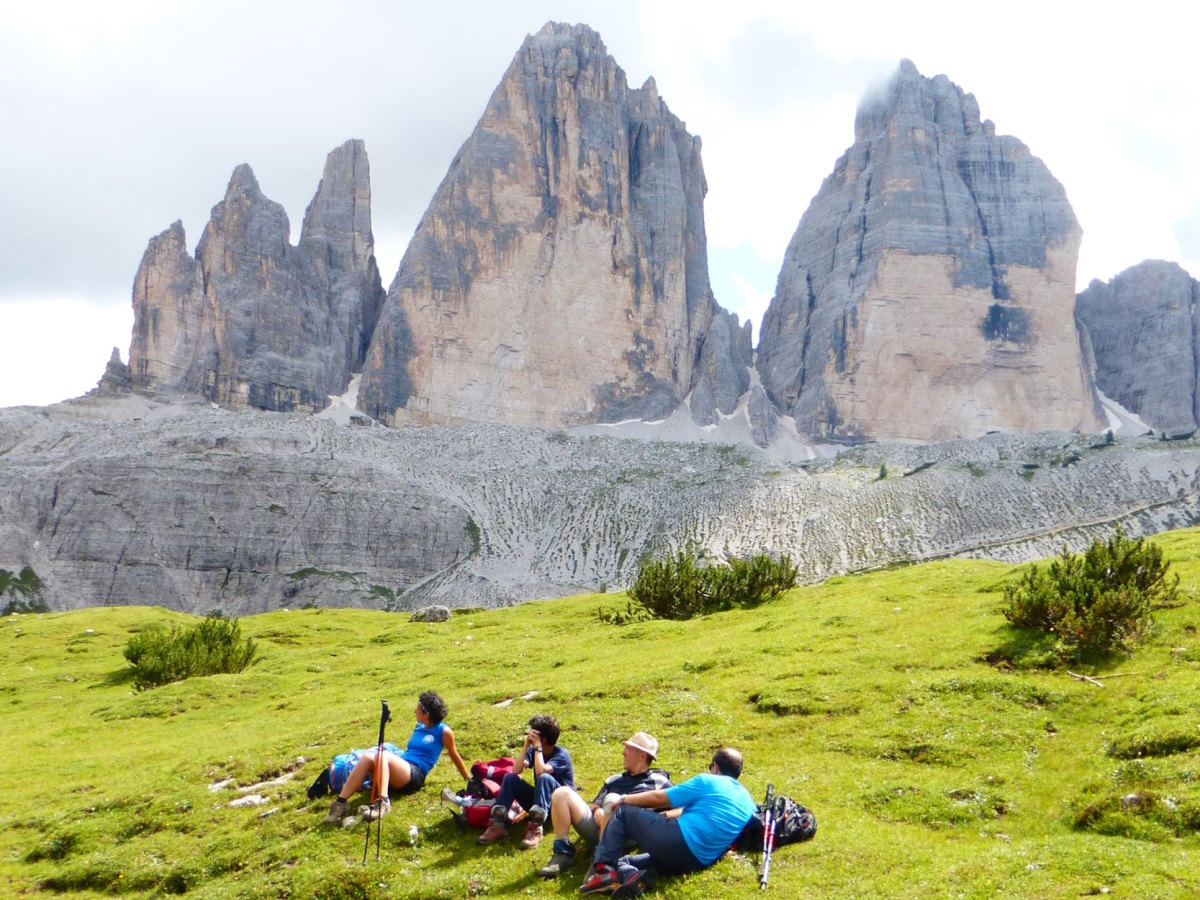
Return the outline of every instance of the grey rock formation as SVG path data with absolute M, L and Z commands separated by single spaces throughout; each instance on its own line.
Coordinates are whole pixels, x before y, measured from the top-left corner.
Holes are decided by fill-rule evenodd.
M 329 153 L 320 185 L 306 214 L 298 247 L 289 244 L 289 223 L 282 207 L 264 196 L 249 165 L 235 168 L 223 201 L 216 205 L 193 258 L 188 255 L 183 225 L 177 222 L 150 242 L 134 282 L 133 300 L 135 318 L 129 366 L 137 390 L 176 390 L 200 394 L 224 406 L 281 410 L 319 410 L 327 404 L 329 395 L 344 392 L 352 371 L 360 370 L 384 293 L 374 259 L 370 219 L 369 167 L 362 141 L 350 141 Z
M 434 605 L 421 608 L 413 612 L 410 617 L 410 621 L 418 622 L 437 623 L 449 621 L 451 614 L 450 608 L 442 605 Z
M 853 143 L 824 182 L 792 238 L 761 333 L 756 366 L 767 394 L 809 434 L 842 441 L 882 438 L 937 440 L 982 434 L 989 430 L 1093 430 L 1101 424 L 1072 319 L 1076 258 L 1081 232 L 1062 187 L 1019 140 L 995 134 L 992 122 L 981 122 L 975 99 L 942 76 L 925 78 L 906 60 L 884 91 L 859 106 Z
M 778 415 L 775 407 L 760 384 L 754 384 L 749 392 L 747 400 L 747 417 L 752 429 L 751 438 L 758 447 L 766 447 L 770 444 L 773 437 L 778 419 Z
M 704 381 L 717 409 L 727 408 L 731 386 L 746 376 L 723 368 L 738 361 L 726 348 L 731 336 L 721 325 L 703 364 L 698 365 L 715 319 L 724 315 L 712 297 L 707 270 L 700 143 L 659 97 L 653 80 L 633 90 L 598 35 L 588 27 L 550 24 L 524 42 L 423 216 L 393 282 L 370 349 L 359 394 L 359 409 L 386 423 L 468 420 L 560 426 L 631 418 L 660 419 L 676 409 L 687 393 Z
M 973 441 L 925 445 L 867 445 L 808 467 L 789 466 L 744 446 L 579 437 L 566 431 L 494 425 L 369 428 L 342 426 L 316 416 L 216 409 L 200 399 L 170 402 L 135 393 L 117 399 L 94 397 L 49 407 L 0 409 L 0 567 L 14 572 L 30 565 L 44 583 L 44 599 L 53 609 L 147 603 L 201 613 L 215 608 L 238 614 L 305 605 L 367 607 L 411 611 L 428 606 L 495 605 L 627 585 L 646 556 L 701 548 L 717 559 L 766 551 L 791 555 L 807 580 L 897 562 L 966 554 L 1019 561 L 1081 547 L 1119 522 L 1134 536 L 1200 522 L 1200 442 L 1118 438 L 1114 443 L 1066 434 L 995 434 Z M 881 464 L 893 475 L 879 481 Z
M 697 424 L 706 425 L 716 422 L 718 414 L 731 415 L 735 410 L 740 398 L 749 388 L 751 358 L 745 347 L 745 333 L 738 327 L 738 317 L 719 309 L 713 318 L 702 347 L 698 364 L 696 386 L 691 395 L 691 413 Z
M 99 381 L 96 388 L 88 394 L 102 396 L 119 396 L 129 393 L 132 388 L 132 382 L 130 368 L 121 359 L 119 348 L 114 347 L 104 374 Z
M 1200 284 L 1175 263 L 1147 260 L 1122 272 L 1106 284 L 1095 280 L 1077 298 L 1075 317 L 1092 351 L 1095 383 L 1103 393 L 1140 417 L 1150 427 L 1168 434 L 1194 431 L 1200 421 L 1200 398 L 1197 393 L 1200 364 Z

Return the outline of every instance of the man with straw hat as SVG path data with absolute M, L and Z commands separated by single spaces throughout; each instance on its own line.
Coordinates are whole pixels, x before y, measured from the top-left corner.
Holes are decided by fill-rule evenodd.
M 563 787 L 556 790 L 551 797 L 551 818 L 555 834 L 552 859 L 537 873 L 542 877 L 553 878 L 570 868 L 574 864 L 575 850 L 569 838 L 572 826 L 586 842 L 594 845 L 599 842 L 605 823 L 605 818 L 616 798 L 630 794 L 669 788 L 672 784 L 666 771 L 651 766 L 658 756 L 658 741 L 648 733 L 639 731 L 623 743 L 623 771 L 613 775 L 606 780 L 591 803 L 586 803 L 575 789 Z

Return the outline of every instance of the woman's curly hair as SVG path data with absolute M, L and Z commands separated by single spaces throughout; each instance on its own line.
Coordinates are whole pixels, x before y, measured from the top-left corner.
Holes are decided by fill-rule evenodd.
M 418 704 L 434 724 L 438 724 L 445 719 L 448 714 L 448 708 L 444 700 L 435 692 L 427 691 L 420 694 Z

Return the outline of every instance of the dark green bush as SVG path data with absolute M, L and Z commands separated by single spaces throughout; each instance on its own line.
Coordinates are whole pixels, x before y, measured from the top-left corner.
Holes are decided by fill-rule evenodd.
M 1130 540 L 1119 526 L 1108 541 L 1095 540 L 1081 556 L 1065 550 L 1047 566 L 1032 565 L 1016 584 L 1005 588 L 1004 615 L 1010 624 L 1056 635 L 1058 656 L 1065 661 L 1100 656 L 1128 649 L 1149 629 L 1154 608 L 1179 601 L 1178 576 L 1168 580 L 1169 562 L 1164 561 L 1160 548 L 1141 539 Z
M 48 612 L 48 606 L 39 596 L 43 585 L 41 579 L 31 567 L 25 566 L 16 576 L 10 570 L 0 569 L 0 598 L 6 595 L 10 598 L 0 615 L 6 616 L 16 613 Z
M 1161 726 L 1148 732 L 1116 737 L 1109 745 L 1108 754 L 1118 759 L 1140 759 L 1150 757 L 1161 757 L 1188 752 L 1200 746 L 1200 734 L 1195 727 L 1184 724 L 1173 728 Z
M 184 629 L 172 628 L 170 632 L 160 629 L 147 630 L 131 637 L 124 651 L 124 656 L 134 668 L 134 685 L 139 690 L 196 676 L 242 672 L 257 659 L 256 643 L 250 638 L 242 638 L 238 621 L 211 614 L 195 626 Z
M 1118 796 L 1112 795 L 1100 798 L 1074 811 L 1073 824 L 1075 829 L 1113 836 L 1155 841 L 1161 841 L 1193 835 L 1200 831 L 1200 804 L 1193 800 L 1164 797 L 1152 791 L 1143 790 Z
M 636 622 L 634 611 L 643 610 L 651 617 L 681 620 L 708 613 L 757 604 L 773 599 L 794 585 L 797 579 L 797 569 L 786 555 L 776 560 L 763 553 L 746 560 L 735 558 L 725 565 L 701 565 L 695 557 L 679 551 L 674 557 L 649 561 L 642 566 L 635 582 L 628 592 L 631 602 L 628 615 L 615 617 Z

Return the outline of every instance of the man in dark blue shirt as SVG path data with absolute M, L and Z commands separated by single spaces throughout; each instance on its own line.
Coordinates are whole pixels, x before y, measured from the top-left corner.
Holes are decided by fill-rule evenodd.
M 535 848 L 542 841 L 544 824 L 551 806 L 551 798 L 555 790 L 563 786 L 574 788 L 574 773 L 570 755 L 565 748 L 557 746 L 560 728 L 556 720 L 549 715 L 537 715 L 530 719 L 523 752 L 516 762 L 512 773 L 504 776 L 489 825 L 476 841 L 480 844 L 486 845 L 508 835 L 508 812 L 514 800 L 528 813 L 529 822 L 521 846 L 528 849 Z M 527 768 L 533 771 L 535 781 L 532 785 L 522 779 L 520 774 Z

